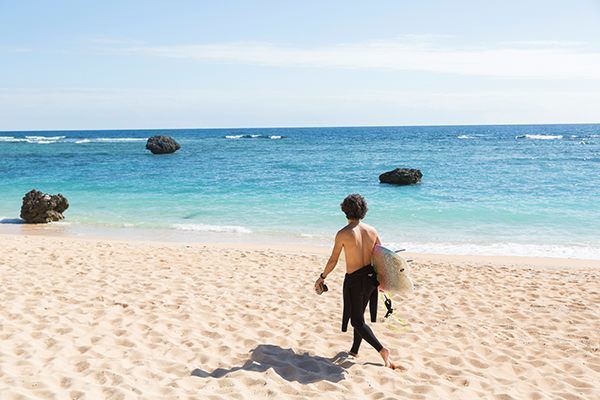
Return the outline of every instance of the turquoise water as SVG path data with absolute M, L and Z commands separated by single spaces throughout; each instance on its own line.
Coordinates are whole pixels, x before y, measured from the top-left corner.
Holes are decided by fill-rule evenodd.
M 18 217 L 22 195 L 33 188 L 67 196 L 71 205 L 65 216 L 68 223 L 101 226 L 152 228 L 230 234 L 242 237 L 253 232 L 276 238 L 309 238 L 326 242 L 345 221 L 338 205 L 345 195 L 358 191 L 368 199 L 370 210 L 365 221 L 378 227 L 384 242 L 418 251 L 454 253 L 535 255 L 600 258 L 600 125 L 515 125 L 511 126 L 483 126 L 226 129 L 17 132 L 0 132 L 0 216 L 7 223 Z M 401 187 L 378 184 L 378 174 L 396 167 L 420 168 L 424 175 L 420 185 Z M 172 135 L 183 147 L 174 155 L 154 156 L 144 149 L 146 137 L 157 134 Z

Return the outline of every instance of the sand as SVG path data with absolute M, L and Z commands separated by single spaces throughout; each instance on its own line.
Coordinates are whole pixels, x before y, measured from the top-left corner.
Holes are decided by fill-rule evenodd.
M 409 255 L 416 291 L 395 302 L 397 320 L 372 323 L 375 333 L 405 370 L 385 370 L 377 353 L 364 342 L 358 358 L 347 357 L 352 333 L 340 333 L 342 264 L 328 278 L 329 292 L 317 297 L 311 287 L 327 258 L 323 250 L 268 248 L 249 246 L 162 243 L 0 234 L 0 399 L 258 399 L 262 398 L 391 399 L 600 399 L 600 267 L 595 262 L 501 258 L 456 257 Z

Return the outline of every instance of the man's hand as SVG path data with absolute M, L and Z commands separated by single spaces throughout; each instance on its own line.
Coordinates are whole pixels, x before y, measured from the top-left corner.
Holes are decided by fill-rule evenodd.
M 325 280 L 320 277 L 316 280 L 314 287 L 316 291 L 317 289 L 324 281 Z

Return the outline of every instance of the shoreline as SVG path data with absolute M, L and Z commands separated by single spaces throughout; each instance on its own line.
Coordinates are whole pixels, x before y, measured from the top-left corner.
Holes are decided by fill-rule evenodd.
M 0 224 L 0 237 L 18 236 L 31 237 L 37 236 L 92 241 L 127 243 L 151 243 L 155 245 L 172 246 L 212 247 L 221 249 L 234 248 L 249 250 L 265 250 L 304 252 L 315 255 L 329 256 L 331 243 L 327 243 L 308 238 L 297 238 L 297 240 L 281 239 L 276 240 L 272 237 L 253 233 L 243 234 L 216 232 L 192 232 L 169 230 L 130 228 L 79 229 L 81 225 L 73 231 L 73 225 L 55 224 L 42 225 L 14 224 Z M 600 260 L 596 259 L 531 256 L 463 254 L 453 254 L 429 252 L 417 252 L 405 251 L 401 253 L 403 257 L 418 262 L 473 263 L 477 265 L 496 264 L 540 268 L 553 268 L 558 269 L 562 267 L 582 269 L 600 268 Z

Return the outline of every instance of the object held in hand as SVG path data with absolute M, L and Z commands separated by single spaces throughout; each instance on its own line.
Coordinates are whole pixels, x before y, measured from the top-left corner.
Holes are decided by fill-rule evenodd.
M 321 282 L 315 289 L 316 293 L 319 295 L 320 295 L 324 292 L 327 292 L 328 290 L 328 289 L 327 285 L 323 282 Z

